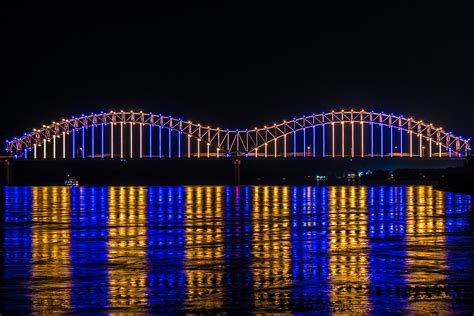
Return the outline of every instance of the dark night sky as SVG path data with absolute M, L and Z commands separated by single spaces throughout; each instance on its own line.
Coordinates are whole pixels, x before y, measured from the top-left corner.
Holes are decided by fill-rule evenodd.
M 68 6 L 39 1 L 29 4 L 12 1 L 10 5 L 0 7 L 1 70 L 0 103 L 4 115 L 0 135 L 2 139 L 16 136 L 50 121 L 92 111 L 130 109 L 162 113 L 221 127 L 244 128 L 311 113 L 351 107 L 408 115 L 438 125 L 455 134 L 470 137 L 474 134 L 473 116 L 474 112 L 474 21 L 471 8 L 418 5 L 383 1 L 361 7 L 358 0 L 349 5 L 336 1 L 315 7 L 304 6 L 246 5 L 241 2 L 226 2 L 225 8 L 196 1 L 192 5 L 182 2 L 174 6 L 134 6 L 110 4 L 80 6 L 81 2 L 64 1 Z

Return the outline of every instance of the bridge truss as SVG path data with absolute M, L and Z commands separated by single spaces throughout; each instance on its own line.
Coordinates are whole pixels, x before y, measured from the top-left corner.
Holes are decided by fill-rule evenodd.
M 22 136 L 6 142 L 6 150 L 15 157 L 29 159 L 89 159 L 180 158 L 206 158 L 243 157 L 264 158 L 319 157 L 343 158 L 362 157 L 378 157 L 457 158 L 470 155 L 470 140 L 449 133 L 440 128 L 412 118 L 370 111 L 346 111 L 342 110 L 305 116 L 254 129 L 234 130 L 215 128 L 159 114 L 129 111 L 113 111 L 74 117 L 51 123 Z

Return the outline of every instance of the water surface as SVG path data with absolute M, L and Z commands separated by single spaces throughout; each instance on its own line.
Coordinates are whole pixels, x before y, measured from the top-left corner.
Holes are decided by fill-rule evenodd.
M 7 315 L 13 312 L 47 312 L 60 311 L 97 313 L 127 312 L 172 314 L 190 312 L 251 312 L 317 312 L 322 314 L 451 313 L 472 313 L 474 309 L 474 245 L 471 196 L 440 192 L 429 186 L 336 186 L 332 187 L 222 186 L 170 187 L 3 187 L 2 238 L 1 311 Z

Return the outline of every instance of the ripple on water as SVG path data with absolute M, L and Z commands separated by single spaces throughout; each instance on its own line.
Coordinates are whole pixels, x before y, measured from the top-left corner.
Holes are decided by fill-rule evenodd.
M 436 191 L 430 186 L 332 186 L 328 187 L 272 186 L 180 186 L 174 187 L 2 187 L 2 238 L 1 311 L 6 314 L 18 312 L 136 312 L 141 313 L 226 312 L 230 313 L 293 312 L 341 313 L 345 314 L 428 313 L 471 313 L 474 308 L 474 267 L 473 218 L 471 196 Z

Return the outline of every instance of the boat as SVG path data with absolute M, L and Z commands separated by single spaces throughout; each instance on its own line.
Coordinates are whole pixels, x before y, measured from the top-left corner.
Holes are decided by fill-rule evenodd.
M 68 186 L 72 186 L 76 187 L 79 186 L 79 182 L 76 177 L 68 175 L 66 180 L 65 181 L 65 185 Z

